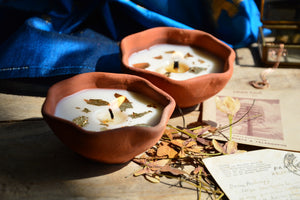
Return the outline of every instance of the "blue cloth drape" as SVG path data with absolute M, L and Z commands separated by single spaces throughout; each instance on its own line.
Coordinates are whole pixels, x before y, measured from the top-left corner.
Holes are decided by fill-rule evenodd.
M 254 0 L 243 1 L 239 0 L 191 0 L 185 1 L 177 0 L 55 0 L 0 0 L 0 25 L 2 29 L 0 36 L 0 78 L 43 77 L 71 74 L 75 74 L 94 71 L 120 72 L 119 41 L 126 36 L 150 28 L 160 26 L 169 26 L 188 29 L 198 29 L 211 33 L 229 45 L 234 48 L 246 46 L 257 40 L 258 28 L 261 24 L 259 17 L 260 13 Z

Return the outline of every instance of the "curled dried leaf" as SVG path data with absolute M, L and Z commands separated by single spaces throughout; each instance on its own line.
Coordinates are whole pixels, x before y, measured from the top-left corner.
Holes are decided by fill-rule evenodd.
M 223 154 L 226 154 L 226 152 L 221 144 L 214 139 L 213 138 L 212 143 L 215 149 L 219 152 Z
M 160 181 L 160 177 L 158 175 L 152 174 L 154 175 L 145 175 L 145 179 L 152 183 L 159 183 Z

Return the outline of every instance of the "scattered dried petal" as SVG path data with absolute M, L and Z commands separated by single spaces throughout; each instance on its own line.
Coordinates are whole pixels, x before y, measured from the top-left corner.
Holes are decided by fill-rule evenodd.
M 71 121 L 80 127 L 83 127 L 87 125 L 88 123 L 88 117 L 84 116 L 80 116 L 75 118 Z
M 97 106 L 102 106 L 109 105 L 109 102 L 106 101 L 101 99 L 84 99 L 84 101 L 88 104 L 94 105 Z
M 134 66 L 132 67 L 140 68 L 141 69 L 145 69 L 151 65 L 148 63 L 136 63 L 132 65 Z
M 187 52 L 184 56 L 184 58 L 193 57 L 193 55 L 188 52 L 188 54 Z
M 170 51 L 165 51 L 165 53 L 170 54 L 174 53 L 176 51 L 172 50 Z
M 161 55 L 157 56 L 155 56 L 154 59 L 162 59 L 164 57 Z
M 92 112 L 87 108 L 85 108 L 81 111 L 87 113 Z

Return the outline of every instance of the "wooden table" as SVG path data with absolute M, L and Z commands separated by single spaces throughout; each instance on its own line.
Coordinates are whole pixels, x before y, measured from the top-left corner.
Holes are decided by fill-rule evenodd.
M 177 183 L 163 178 L 163 183 L 155 184 L 148 182 L 142 177 L 133 177 L 133 173 L 141 167 L 132 162 L 120 165 L 110 165 L 92 162 L 81 157 L 71 151 L 62 144 L 43 120 L 40 112 L 44 97 L 50 85 L 62 78 L 52 78 L 44 80 L 0 80 L 0 200 L 6 200 L 25 199 L 66 200 L 70 199 L 74 200 L 97 199 L 113 200 L 114 199 L 131 200 L 146 199 L 151 200 L 155 199 L 164 200 L 189 200 L 198 198 L 195 190 L 179 188 L 173 185 Z M 264 69 L 256 66 L 264 66 L 257 61 L 257 49 L 242 48 L 237 50 L 237 58 L 233 77 L 225 88 L 240 89 L 253 89 L 247 81 L 259 79 L 259 73 Z M 300 86 L 300 69 L 279 69 L 269 76 L 269 80 L 272 86 L 271 90 L 290 88 L 299 92 Z M 200 112 L 197 107 L 191 112 L 187 113 L 185 117 L 187 123 L 198 120 Z M 173 117 L 169 123 L 175 125 L 182 125 L 182 117 Z M 203 194 L 202 199 L 210 199 L 207 195 Z

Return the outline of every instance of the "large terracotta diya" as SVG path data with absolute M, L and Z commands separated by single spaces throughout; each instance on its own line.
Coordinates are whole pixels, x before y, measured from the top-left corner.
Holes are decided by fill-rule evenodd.
M 133 34 L 126 37 L 121 41 L 120 46 L 122 57 L 122 70 L 127 73 L 137 75 L 148 80 L 158 87 L 162 89 L 172 96 L 175 100 L 178 107 L 184 108 L 194 106 L 200 103 L 218 93 L 222 89 L 223 89 L 231 77 L 233 72 L 233 67 L 235 56 L 234 51 L 228 46 L 213 36 L 205 32 L 197 30 L 190 30 L 168 27 L 157 27 Z M 149 49 L 151 46 L 159 44 L 171 44 L 191 46 L 216 56 L 222 60 L 221 71 L 217 73 L 210 73 L 196 77 L 191 78 L 184 80 L 174 80 L 164 74 L 159 73 L 155 71 L 150 71 L 142 66 L 134 67 L 130 66 L 129 61 L 131 55 L 140 51 Z
M 42 114 L 45 120 L 56 135 L 64 144 L 77 153 L 89 159 L 106 163 L 124 163 L 153 146 L 161 137 L 168 121 L 174 110 L 175 106 L 175 102 L 172 97 L 146 80 L 137 76 L 125 74 L 117 74 L 97 72 L 81 74 L 54 84 L 49 90 L 45 101 L 42 107 Z M 161 105 L 161 114 L 158 122 L 152 126 L 129 126 L 99 131 L 94 131 L 86 130 L 71 121 L 62 118 L 55 115 L 55 111 L 58 104 L 61 100 L 80 91 L 84 91 L 87 89 L 98 89 L 96 88 L 119 89 L 139 93 Z

